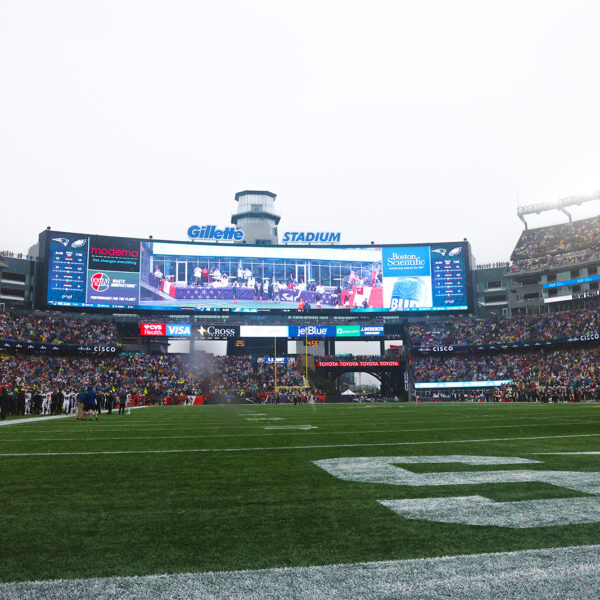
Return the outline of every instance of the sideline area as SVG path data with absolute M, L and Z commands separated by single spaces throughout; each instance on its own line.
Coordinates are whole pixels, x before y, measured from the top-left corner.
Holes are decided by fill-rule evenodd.
M 65 418 L 72 417 L 76 416 L 75 412 L 74 414 L 48 415 L 37 417 L 28 417 L 8 419 L 0 422 L 0 426 L 4 426 L 21 424 L 52 420 Z M 142 408 L 148 408 L 145 406 L 140 406 L 136 407 L 131 407 L 131 410 Z
M 372 600 L 384 598 L 401 598 L 407 600 L 438 600 L 442 598 L 489 600 L 500 598 L 504 600 L 530 600 L 537 598 L 562 600 L 600 597 L 600 546 L 593 545 L 475 555 L 365 563 L 242 571 L 65 580 L 0 584 L 0 600 L 32 600 L 77 598 L 81 600 L 146 600 L 222 600 L 229 599 L 262 600 L 300 599 L 323 600 Z
M 5 426 L 36 422 L 42 421 L 46 421 L 70 417 L 74 417 L 76 415 L 68 415 L 64 414 L 62 415 L 48 415 L 37 417 L 28 417 L 9 419 L 0 422 L 0 426 Z

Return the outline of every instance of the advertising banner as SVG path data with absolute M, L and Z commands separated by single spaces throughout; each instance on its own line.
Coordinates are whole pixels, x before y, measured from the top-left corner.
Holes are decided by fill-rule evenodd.
M 245 338 L 247 337 L 252 338 L 270 337 L 268 338 L 283 337 L 288 337 L 288 326 L 245 326 L 241 325 L 239 333 L 240 337 Z
M 262 364 L 281 364 L 296 363 L 296 359 L 293 357 L 257 357 L 257 363 Z
M 401 365 L 400 361 L 317 361 L 316 365 L 319 367 L 400 367 Z
M 105 344 L 101 343 L 90 345 L 54 344 L 26 342 L 18 342 L 6 340 L 0 342 L 0 349 L 8 350 L 27 351 L 31 351 L 35 350 L 46 351 L 57 354 L 66 353 L 99 354 L 115 354 L 120 352 L 120 347 L 114 344 L 109 343 Z
M 474 381 L 437 382 L 429 382 L 415 383 L 415 389 L 438 389 L 461 388 L 480 388 L 499 387 L 511 383 L 513 379 L 508 379 L 506 380 L 496 380 Z
M 140 269 L 140 241 L 133 239 L 112 237 L 106 236 L 90 236 L 89 241 L 89 258 L 88 267 L 90 270 L 109 271 L 115 271 L 135 273 L 139 273 Z
M 191 337 L 191 329 L 192 329 L 190 324 L 166 324 L 166 333 L 167 337 Z
M 361 337 L 361 326 L 336 326 L 334 329 L 336 338 L 351 337 Z
M 373 326 L 360 326 L 360 333 L 361 337 L 381 337 L 385 335 L 385 329 L 383 325 L 377 325 Z
M 364 326 L 357 325 L 345 326 L 330 326 L 306 325 L 304 326 L 289 326 L 288 336 L 292 338 L 314 337 L 323 338 L 351 338 L 374 337 L 384 337 L 384 325 Z
M 240 337 L 240 326 L 224 325 L 209 325 L 207 326 L 203 326 L 197 327 L 195 335 L 198 339 L 217 340 L 227 340 L 227 339 Z
M 526 348 L 541 348 L 581 342 L 600 341 L 600 332 L 590 332 L 590 333 L 571 336 L 569 337 L 564 336 L 541 341 L 529 340 L 510 343 L 502 343 L 471 345 L 424 346 L 412 348 L 413 352 L 424 354 L 461 352 L 491 351 L 506 350 Z
M 140 336 L 167 337 L 191 337 L 191 324 L 176 324 L 154 323 L 140 323 Z
M 139 277 L 136 273 L 111 271 L 100 271 L 88 270 L 87 303 L 102 306 L 123 305 L 133 308 L 139 303 Z
M 143 336 L 162 337 L 166 336 L 166 324 L 148 323 L 140 323 L 140 335 Z
M 303 325 L 305 326 L 288 326 L 288 337 L 295 338 L 303 338 L 307 337 L 311 338 L 316 337 L 323 338 L 336 337 L 336 326 L 331 326 Z

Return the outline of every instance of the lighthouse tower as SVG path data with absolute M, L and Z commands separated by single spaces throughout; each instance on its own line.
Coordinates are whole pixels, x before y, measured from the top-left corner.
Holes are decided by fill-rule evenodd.
M 236 193 L 235 199 L 238 204 L 237 211 L 232 214 L 231 222 L 238 229 L 244 232 L 244 240 L 246 244 L 273 245 L 278 244 L 278 233 L 277 226 L 281 217 L 274 205 L 276 194 L 268 191 L 261 191 L 247 190 Z

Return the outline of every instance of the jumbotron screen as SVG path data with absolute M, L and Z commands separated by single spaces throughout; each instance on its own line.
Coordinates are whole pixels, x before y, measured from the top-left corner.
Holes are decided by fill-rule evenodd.
M 287 311 L 307 309 L 344 310 L 356 312 L 464 311 L 469 309 L 469 246 L 467 242 L 373 246 L 260 246 L 158 241 L 46 231 L 45 237 L 48 272 L 46 302 L 49 306 L 78 307 L 105 309 L 142 309 L 172 311 L 186 310 L 240 312 Z

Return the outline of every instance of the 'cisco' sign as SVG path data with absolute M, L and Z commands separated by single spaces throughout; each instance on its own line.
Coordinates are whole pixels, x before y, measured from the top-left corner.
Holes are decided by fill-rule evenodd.
M 220 229 L 213 225 L 197 226 L 199 225 L 193 225 L 188 228 L 187 234 L 189 238 L 196 240 L 213 240 L 236 241 L 242 241 L 244 238 L 244 232 L 237 230 L 233 227 L 227 227 L 223 229 Z

